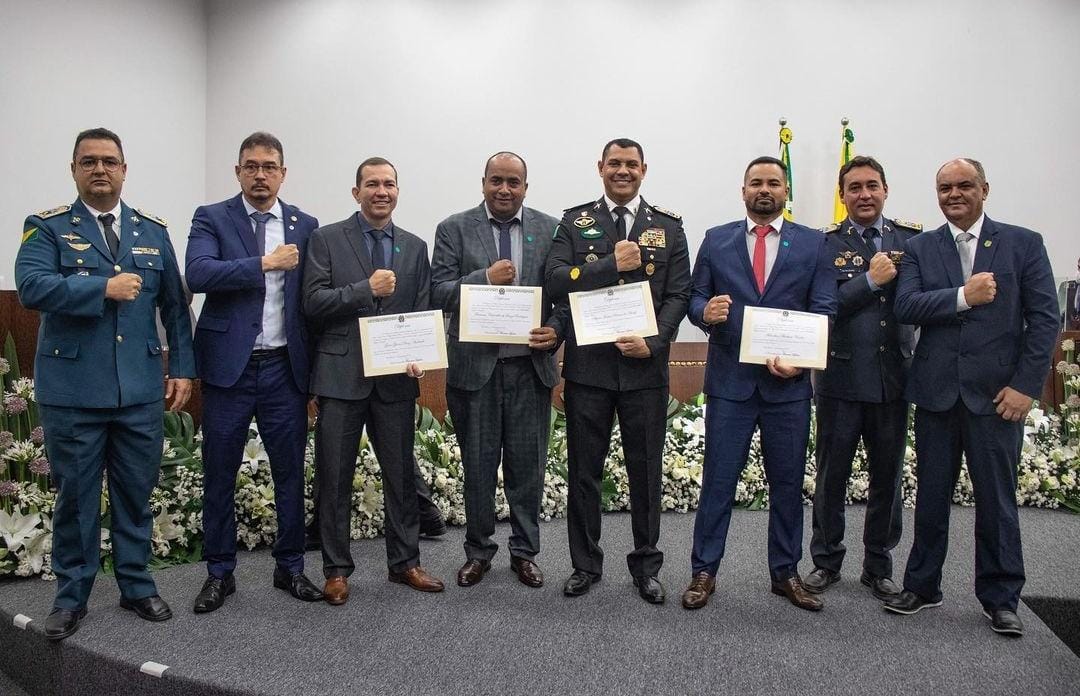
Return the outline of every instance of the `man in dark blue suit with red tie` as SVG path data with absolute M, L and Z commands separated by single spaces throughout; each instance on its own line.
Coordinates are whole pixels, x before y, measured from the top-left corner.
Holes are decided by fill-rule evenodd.
M 240 196 L 196 209 L 187 247 L 186 274 L 190 290 L 207 294 L 195 333 L 195 357 L 198 374 L 202 381 L 204 492 L 203 506 L 204 554 L 209 574 L 193 605 L 196 613 L 214 612 L 235 589 L 236 533 L 234 491 L 250 424 L 254 416 L 271 463 L 278 526 L 273 555 L 276 561 L 273 584 L 305 602 L 321 600 L 322 592 L 303 575 L 304 527 L 304 455 L 306 443 L 309 360 L 307 330 L 302 313 L 302 259 L 310 232 L 319 226 L 317 220 L 276 197 L 286 173 L 281 142 L 270 133 L 256 132 L 242 142 L 235 172 L 242 189 Z
M 695 263 L 688 318 L 710 336 L 704 390 L 707 396 L 704 476 L 694 532 L 691 583 L 681 600 L 687 610 L 704 607 L 715 588 L 715 577 L 723 555 L 738 481 L 746 464 L 755 427 L 759 428 L 770 497 L 768 556 L 772 593 L 784 596 L 801 609 L 820 610 L 823 602 L 803 588 L 797 567 L 802 551 L 803 509 L 802 500 L 812 392 L 809 372 L 772 357 L 763 365 L 739 362 L 744 308 L 765 307 L 833 315 L 836 311 L 836 285 L 824 233 L 784 220 L 782 212 L 787 195 L 786 166 L 772 156 L 753 159 L 745 173 L 742 191 L 748 217 L 707 231 Z
M 909 614 L 940 605 L 942 568 L 947 550 L 950 506 L 963 455 L 972 481 L 976 510 L 976 594 L 995 632 L 1019 637 L 1024 627 L 1015 613 L 1025 578 L 1016 501 L 1017 471 L 1023 436 L 1023 421 L 1046 380 L 1059 327 L 1058 305 L 1052 271 L 1041 236 L 1030 230 L 993 221 L 982 213 L 989 186 L 981 163 L 963 157 L 944 164 L 937 174 L 937 197 L 948 224 L 908 240 L 901 267 L 895 301 L 897 320 L 922 327 L 905 394 L 916 405 L 915 426 L 918 483 L 913 547 L 907 563 L 903 593 L 884 604 L 893 613 Z

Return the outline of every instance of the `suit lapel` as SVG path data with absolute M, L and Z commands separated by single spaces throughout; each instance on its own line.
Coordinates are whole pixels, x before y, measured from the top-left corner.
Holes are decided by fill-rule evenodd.
M 744 220 L 737 224 L 737 233 L 732 239 L 735 249 L 736 256 L 740 259 L 749 285 L 760 298 L 761 293 L 758 289 L 757 284 L 747 246 L 747 235 L 749 232 L 746 221 Z
M 353 214 L 343 222 L 343 232 L 347 241 L 351 247 L 356 256 L 365 278 L 369 278 L 373 273 L 373 267 L 370 254 L 367 250 L 366 244 L 361 238 L 362 233 L 357 222 L 357 214 Z
M 69 219 L 74 231 L 88 241 L 104 258 L 112 259 L 111 253 L 96 220 L 82 203 L 81 199 L 77 199 L 73 205 Z
M 607 207 L 605 199 L 602 196 L 597 203 L 593 205 L 592 216 L 596 219 L 598 224 L 612 243 L 613 245 L 620 241 L 611 211 Z
M 474 220 L 475 218 L 474 232 L 477 236 L 488 258 L 488 266 L 494 264 L 498 259 L 498 251 L 495 245 L 493 229 L 489 219 L 487 218 L 485 208 L 482 204 L 475 209 Z
M 773 279 L 777 277 L 786 262 L 795 232 L 795 228 L 785 220 L 781 225 L 778 242 L 777 254 L 771 270 L 766 280 L 764 291 L 760 294 L 763 296 L 767 294 L 772 284 Z
M 298 236 L 295 228 L 297 220 L 296 213 L 297 209 L 278 199 L 281 206 L 283 219 L 282 220 L 284 231 L 284 240 L 286 244 L 297 244 Z
M 135 222 L 136 216 L 133 210 L 121 201 L 120 224 L 120 232 L 118 252 L 117 256 L 113 261 L 118 264 L 123 258 L 129 254 L 134 243 Z
M 535 249 L 534 239 L 538 238 L 539 231 L 534 229 L 535 224 L 531 210 L 523 206 L 522 211 L 521 231 L 522 245 L 522 267 L 519 271 L 519 277 L 521 285 L 542 285 L 533 276 Z
M 991 270 L 994 257 L 1000 245 L 997 237 L 998 229 L 995 223 L 988 217 L 984 217 L 983 224 L 974 257 L 972 268 L 972 274 Z
M 646 227 L 651 220 L 652 213 L 651 209 L 644 199 L 640 198 L 638 207 L 633 224 L 627 234 L 627 238 L 640 238 L 640 234 Z
M 242 201 L 242 193 L 227 202 L 226 206 L 230 218 L 233 222 L 236 232 L 245 250 L 249 256 L 259 256 L 260 254 L 252 225 Z
M 898 235 L 894 230 L 890 221 L 883 218 L 882 241 L 882 251 L 885 252 L 902 250 L 903 245 Z
M 959 254 L 948 223 L 937 230 L 939 246 L 944 266 L 951 286 L 959 287 L 964 284 L 961 264 Z

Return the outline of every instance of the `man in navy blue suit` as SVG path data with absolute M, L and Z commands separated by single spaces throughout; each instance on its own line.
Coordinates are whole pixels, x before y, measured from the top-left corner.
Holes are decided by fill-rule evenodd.
M 688 318 L 710 336 L 704 390 L 707 396 L 704 476 L 694 532 L 691 583 L 681 599 L 685 609 L 704 607 L 715 588 L 715 577 L 723 555 L 738 481 L 745 466 L 755 428 L 759 428 L 770 497 L 768 556 L 772 592 L 807 610 L 821 610 L 822 601 L 804 589 L 796 566 L 801 557 L 803 521 L 802 490 L 809 433 L 811 389 L 810 373 L 771 357 L 764 366 L 739 362 L 744 307 L 767 307 L 834 315 L 836 311 L 836 283 L 823 233 L 785 220 L 782 213 L 787 194 L 786 166 L 774 157 L 758 157 L 745 170 L 742 193 L 748 217 L 708 230 L 696 259 Z
M 281 142 L 270 133 L 255 132 L 242 142 L 235 171 L 243 193 L 225 201 L 195 210 L 186 253 L 186 277 L 192 291 L 207 293 L 195 334 L 195 363 L 202 382 L 204 490 L 203 506 L 204 554 L 209 574 L 193 605 L 196 613 L 214 612 L 235 589 L 236 534 L 234 490 L 251 419 L 255 418 L 271 464 L 278 526 L 273 553 L 276 562 L 273 585 L 304 601 L 322 600 L 322 592 L 303 575 L 304 527 L 304 455 L 306 442 L 309 359 L 307 331 L 302 313 L 302 258 L 310 233 L 318 226 L 317 220 L 276 197 L 286 175 Z
M 1024 627 L 1015 612 L 1025 578 L 1015 494 L 1024 420 L 1046 379 L 1060 323 L 1052 271 L 1041 236 L 1030 230 L 994 221 L 982 213 L 989 186 L 981 163 L 965 157 L 944 164 L 937 174 L 937 196 L 948 224 L 910 239 L 902 262 L 895 303 L 897 320 L 922 327 L 905 394 L 916 405 L 915 429 L 918 481 L 914 539 L 904 578 L 904 592 L 884 604 L 891 613 L 910 614 L 942 604 L 941 571 L 947 550 L 950 504 L 963 457 L 972 481 L 976 510 L 976 594 L 995 632 L 1019 637 Z

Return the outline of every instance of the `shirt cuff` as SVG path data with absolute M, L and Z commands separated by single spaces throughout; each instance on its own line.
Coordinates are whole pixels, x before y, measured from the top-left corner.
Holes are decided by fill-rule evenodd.
M 957 291 L 957 304 L 956 302 L 957 314 L 971 309 L 971 306 L 966 302 L 964 294 L 964 287 L 960 287 Z
M 880 288 L 870 277 L 868 271 L 865 275 L 868 286 L 871 292 L 876 293 Z

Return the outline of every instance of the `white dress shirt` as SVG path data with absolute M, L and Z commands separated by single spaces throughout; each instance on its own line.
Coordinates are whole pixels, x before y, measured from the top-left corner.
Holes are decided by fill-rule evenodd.
M 110 211 L 99 211 L 95 209 L 83 200 L 82 202 L 94 219 L 105 243 L 108 249 L 108 240 L 105 234 L 104 227 L 99 217 L 104 214 L 113 214 L 113 221 L 112 227 L 119 241 L 120 238 L 121 226 L 121 204 L 118 199 L 117 205 Z
M 632 230 L 641 201 L 640 194 L 624 205 L 628 212 L 624 216 L 626 234 L 629 236 L 630 231 Z M 619 204 L 615 202 L 605 195 L 605 202 L 611 214 L 612 221 L 617 223 L 617 216 L 614 210 Z
M 985 216 L 981 215 L 966 232 L 973 235 L 973 239 L 968 242 L 968 252 L 970 255 L 970 267 L 974 270 L 974 261 Z M 967 303 L 964 294 L 963 284 L 957 291 L 957 313 L 970 310 L 971 306 Z M 966 231 L 961 229 L 949 221 L 948 226 L 955 243 L 957 236 Z M 961 246 L 957 243 L 957 249 L 959 254 L 965 253 Z
M 269 271 L 264 273 L 265 289 L 262 317 L 262 330 L 255 339 L 254 349 L 270 349 L 286 346 L 284 294 L 285 271 Z M 272 252 L 277 246 L 285 243 L 283 214 L 280 201 L 275 200 L 274 206 L 267 211 L 273 215 L 265 224 L 265 245 L 264 254 Z M 246 198 L 241 197 L 253 231 L 256 225 L 255 220 L 250 218 L 251 213 L 260 212 L 248 202 Z
M 778 253 L 780 240 L 780 230 L 784 221 L 782 213 L 768 224 L 773 229 L 765 238 L 765 262 L 764 277 L 767 283 Z M 746 221 L 747 226 L 746 241 L 749 255 L 752 264 L 757 238 L 754 228 L 758 225 L 747 216 Z

